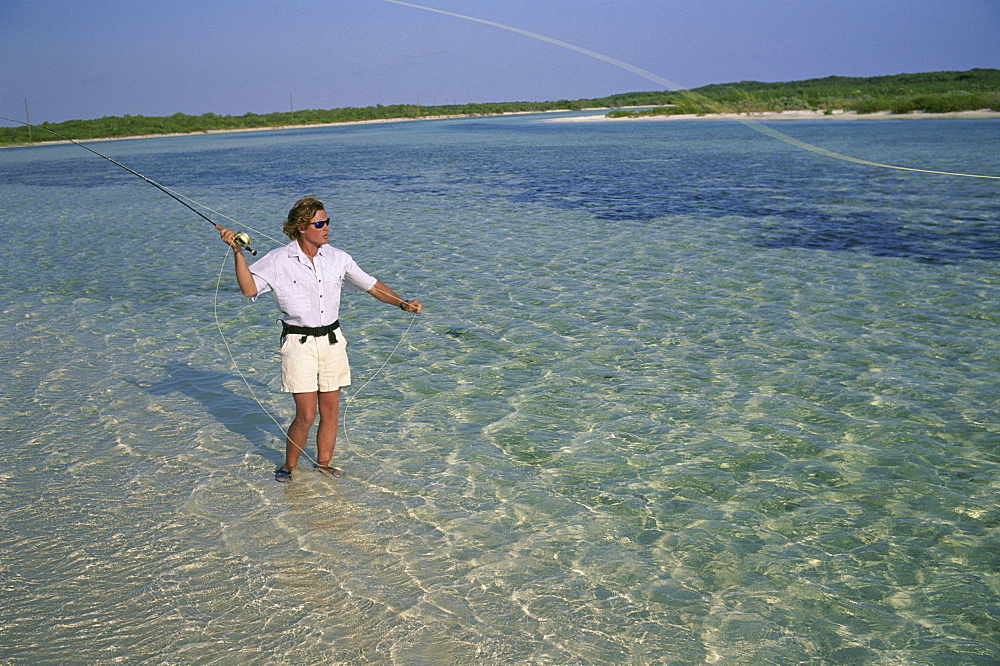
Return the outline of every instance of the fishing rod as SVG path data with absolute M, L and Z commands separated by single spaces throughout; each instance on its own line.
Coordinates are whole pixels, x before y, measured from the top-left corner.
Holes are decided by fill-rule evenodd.
M 0 117 L 1 120 L 20 124 L 29 128 L 40 129 L 82 148 L 96 155 L 121 168 L 163 192 L 196 214 L 217 229 L 222 229 L 219 225 L 186 201 L 184 197 L 176 193 L 169 188 L 117 161 L 112 158 L 97 151 L 84 144 L 65 136 L 45 127 L 36 126 L 26 122 L 8 118 Z M 246 233 L 240 232 L 233 237 L 235 242 L 255 256 L 257 252 L 250 247 L 250 238 Z
M 0 116 L 0 120 L 19 124 L 31 128 L 41 129 L 61 139 L 74 144 L 121 168 L 158 189 L 186 207 L 217 229 L 222 228 L 188 202 L 194 203 L 215 214 L 240 224 L 234 220 L 180 194 L 121 163 L 79 142 L 45 127 L 38 127 L 26 122 Z M 222 273 L 226 262 L 224 258 L 215 293 L 215 319 L 221 338 L 234 367 L 246 385 L 253 398 L 266 414 L 278 427 L 283 429 L 281 425 L 257 396 L 249 381 L 240 368 L 222 328 L 219 318 L 218 307 L 219 292 L 222 281 Z M 416 313 L 392 351 L 383 363 L 361 388 L 354 392 L 344 406 L 343 429 L 346 443 L 349 447 L 354 448 L 347 433 L 346 413 L 348 408 L 364 388 L 368 386 L 382 371 L 399 348 L 416 319 Z M 249 246 L 250 238 L 246 233 L 240 232 L 234 236 L 234 242 L 254 255 L 258 253 Z M 305 449 L 303 444 L 292 441 L 293 445 L 318 467 L 320 465 Z

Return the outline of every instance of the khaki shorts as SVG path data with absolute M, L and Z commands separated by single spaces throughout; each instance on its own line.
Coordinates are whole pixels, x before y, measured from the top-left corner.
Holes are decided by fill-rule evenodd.
M 351 374 L 346 350 L 347 342 L 342 329 L 336 331 L 337 343 L 330 345 L 328 336 L 307 336 L 305 342 L 300 342 L 303 336 L 295 334 L 287 334 L 281 346 L 281 391 L 293 393 L 334 391 L 351 384 Z

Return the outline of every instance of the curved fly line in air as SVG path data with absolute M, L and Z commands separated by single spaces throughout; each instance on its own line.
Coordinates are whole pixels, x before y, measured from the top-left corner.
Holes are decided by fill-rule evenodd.
M 533 39 L 551 44 L 599 60 L 637 75 L 675 92 L 679 92 L 691 99 L 712 108 L 718 108 L 717 104 L 708 98 L 656 74 L 623 61 L 589 49 L 543 35 L 496 22 L 399 0 L 383 0 L 391 3 L 465 20 L 512 32 Z M 888 169 L 962 177 L 1000 180 L 1000 176 L 960 173 L 885 164 L 845 155 L 801 141 L 751 119 L 736 118 L 735 120 L 751 129 L 798 148 L 828 157 L 858 164 Z

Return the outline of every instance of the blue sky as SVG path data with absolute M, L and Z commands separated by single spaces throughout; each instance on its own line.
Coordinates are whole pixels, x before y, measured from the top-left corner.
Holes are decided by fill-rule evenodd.
M 655 84 L 621 68 L 557 46 L 497 28 L 379 0 L 0 0 L 0 116 L 24 119 L 26 98 L 32 122 L 95 118 L 108 115 L 233 114 L 400 103 L 436 104 L 499 101 L 572 99 L 659 88 Z M 862 76 L 1000 66 L 1000 0 L 416 0 L 420 4 L 515 27 L 604 54 L 688 87 L 745 80 L 780 81 L 837 75 Z

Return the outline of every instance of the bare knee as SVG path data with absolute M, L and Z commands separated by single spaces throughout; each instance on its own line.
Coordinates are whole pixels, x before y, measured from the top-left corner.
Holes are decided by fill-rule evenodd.
M 328 392 L 321 392 L 319 395 L 318 405 L 321 419 L 331 419 L 336 420 L 339 411 L 340 399 L 340 389 L 336 391 Z
M 316 419 L 318 406 L 317 393 L 298 393 L 294 394 L 294 398 L 296 410 L 295 416 L 293 420 L 293 426 L 301 428 L 310 428 Z
M 294 426 L 302 428 L 311 428 L 316 418 L 316 409 L 310 410 L 297 410 L 293 422 Z

